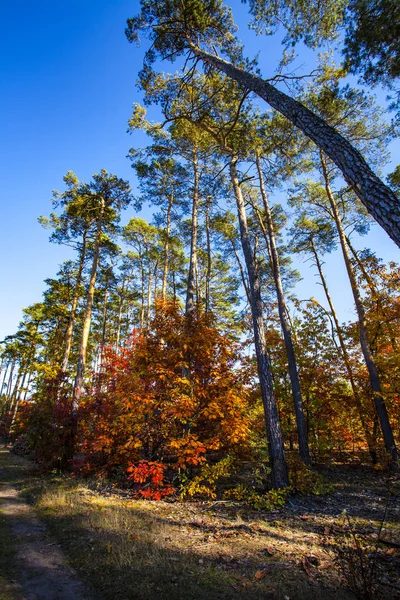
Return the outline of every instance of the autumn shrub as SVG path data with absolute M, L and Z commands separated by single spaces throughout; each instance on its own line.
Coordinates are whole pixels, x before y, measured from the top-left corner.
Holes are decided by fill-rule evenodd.
M 192 497 L 206 497 L 212 499 L 217 498 L 217 485 L 222 478 L 230 478 L 235 467 L 235 462 L 232 456 L 229 455 L 214 464 L 205 463 L 194 477 L 190 479 L 187 477 L 181 478 L 181 483 L 180 498 Z
M 310 468 L 303 463 L 298 455 L 294 453 L 289 453 L 287 456 L 287 460 L 289 471 L 289 481 L 293 492 L 306 495 L 308 494 L 319 495 L 323 495 L 328 494 L 333 491 L 334 487 L 332 484 L 326 482 L 321 474 Z
M 290 488 L 284 488 L 276 490 L 272 489 L 266 492 L 262 492 L 253 487 L 249 489 L 242 484 L 239 485 L 225 492 L 224 497 L 223 498 L 245 503 L 257 510 L 274 510 L 283 507 L 286 503 L 289 495 L 291 491 Z
M 71 432 L 70 399 L 67 390 L 63 387 L 64 381 L 62 376 L 45 380 L 38 388 L 31 401 L 21 402 L 16 417 L 12 434 L 17 449 L 23 445 L 25 453 L 30 453 L 44 470 L 61 467 L 65 461 L 65 452 Z
M 184 315 L 176 303 L 169 303 L 158 307 L 149 329 L 132 337 L 129 346 L 116 355 L 111 349 L 106 350 L 102 373 L 92 394 L 83 399 L 79 417 L 80 455 L 80 471 L 112 475 L 121 465 L 128 474 L 128 481 L 132 482 L 132 473 L 141 465 L 160 464 L 165 466 L 169 484 L 178 485 L 183 473 L 190 479 L 196 476 L 201 466 L 206 464 L 211 455 L 225 456 L 229 453 L 241 454 L 247 446 L 249 435 L 249 421 L 246 415 L 248 398 L 244 372 L 237 367 L 240 362 L 239 346 L 233 339 L 219 331 L 208 316 L 202 314 Z M 143 488 L 149 489 L 147 480 L 142 482 Z
M 174 493 L 175 489 L 174 487 L 166 483 L 166 466 L 159 462 L 141 460 L 137 465 L 129 464 L 127 470 L 128 476 L 128 480 L 136 484 L 136 493 L 137 497 L 155 500 L 159 500 Z

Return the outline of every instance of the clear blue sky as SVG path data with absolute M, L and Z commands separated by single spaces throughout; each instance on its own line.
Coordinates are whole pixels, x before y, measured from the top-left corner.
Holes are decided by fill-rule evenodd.
M 55 276 L 59 264 L 70 255 L 65 247 L 48 244 L 48 234 L 37 222 L 37 216 L 50 213 L 52 189 L 63 188 L 62 175 L 71 168 L 80 179 L 87 180 L 102 168 L 133 181 L 133 173 L 126 155 L 130 145 L 141 146 L 146 143 L 144 135 L 129 136 L 126 131 L 132 103 L 141 99 L 134 82 L 142 63 L 143 51 L 129 44 L 124 36 L 125 20 L 138 12 L 138 2 L 122 0 L 60 0 L 16 1 L 4 0 L 0 9 L 0 45 L 1 49 L 0 104 L 0 187 L 1 221 L 0 252 L 2 268 L 0 294 L 0 339 L 15 332 L 23 308 L 41 299 L 45 278 Z M 345 278 L 338 257 L 329 257 L 330 280 L 336 289 L 336 301 L 344 318 L 350 318 L 351 299 L 340 281 Z M 281 50 L 275 51 L 271 41 L 262 36 L 249 46 L 250 34 L 243 25 L 240 35 L 252 55 L 261 49 L 260 62 L 264 75 L 272 74 L 266 68 L 266 60 L 275 65 Z M 399 251 L 383 232 L 376 226 L 370 237 L 360 244 L 373 248 L 385 259 L 400 260 Z M 311 288 L 312 277 L 307 277 L 298 293 L 302 299 L 315 293 Z M 236 21 L 242 24 L 247 8 L 235 1 L 235 12 L 243 15 Z M 400 162 L 399 144 L 393 159 L 393 167 Z M 134 212 L 130 208 L 123 219 L 128 219 Z M 166 63 L 165 70 L 172 68 Z

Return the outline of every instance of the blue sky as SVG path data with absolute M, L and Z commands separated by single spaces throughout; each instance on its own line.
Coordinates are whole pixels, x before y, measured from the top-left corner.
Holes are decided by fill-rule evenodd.
M 15 332 L 23 308 L 41 299 L 45 278 L 55 276 L 59 264 L 70 255 L 67 248 L 48 244 L 48 234 L 37 222 L 37 216 L 50 213 L 52 189 L 63 189 L 62 176 L 71 168 L 81 180 L 89 180 L 92 174 L 103 168 L 133 182 L 133 173 L 126 155 L 130 146 L 145 146 L 146 140 L 142 134 L 128 135 L 126 131 L 132 103 L 141 99 L 135 87 L 136 75 L 142 64 L 143 50 L 128 44 L 124 35 L 125 20 L 138 12 L 138 1 L 114 0 L 9 1 L 4 0 L 0 9 L 0 47 L 1 52 L 0 95 L 0 186 L 1 228 L 0 245 L 2 272 L 0 292 L 0 339 Z M 336 292 L 336 300 L 343 319 L 351 317 L 351 300 L 346 287 L 340 258 L 332 256 L 326 261 L 330 280 Z M 246 43 L 246 54 L 251 55 L 261 49 L 260 62 L 264 74 L 268 76 L 267 61 L 276 64 L 280 53 L 269 39 L 261 37 L 254 42 L 244 26 L 239 35 Z M 369 246 L 385 259 L 400 260 L 398 249 L 376 225 L 371 235 L 358 246 Z M 304 298 L 316 293 L 310 289 L 314 277 L 310 274 L 300 286 L 299 295 Z M 235 1 L 235 15 L 240 14 L 239 23 L 245 21 L 246 7 Z M 391 171 L 400 161 L 399 144 L 395 144 Z M 128 209 L 124 221 L 133 215 L 133 209 Z M 309 271 L 307 264 L 302 270 L 303 274 Z

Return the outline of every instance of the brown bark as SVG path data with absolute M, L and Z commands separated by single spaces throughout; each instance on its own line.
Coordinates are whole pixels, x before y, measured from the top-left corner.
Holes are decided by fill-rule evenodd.
M 257 365 L 265 416 L 270 455 L 273 484 L 275 488 L 287 487 L 289 483 L 282 436 L 280 426 L 276 401 L 274 394 L 271 372 L 266 345 L 262 302 L 259 278 L 249 236 L 245 206 L 237 174 L 237 157 L 232 156 L 230 167 L 231 181 L 236 199 L 242 246 L 246 264 L 249 282 L 249 291 L 254 333 L 254 339 L 257 361 Z
M 303 407 L 303 403 L 294 348 L 292 338 L 290 325 L 287 318 L 287 311 L 281 277 L 281 272 L 278 249 L 276 243 L 274 227 L 267 194 L 265 188 L 259 157 L 257 155 L 256 163 L 259 180 L 259 185 L 264 208 L 268 233 L 269 247 L 273 275 L 277 297 L 280 322 L 283 335 L 288 364 L 288 368 L 295 411 L 300 457 L 306 465 L 311 465 L 311 459 L 308 444 L 308 436 Z

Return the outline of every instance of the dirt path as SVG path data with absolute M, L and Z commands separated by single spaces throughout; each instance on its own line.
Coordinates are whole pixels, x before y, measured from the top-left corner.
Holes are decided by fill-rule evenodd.
M 12 534 L 9 542 L 15 549 L 14 564 L 14 570 L 6 598 L 14 596 L 18 600 L 84 600 L 88 597 L 84 590 L 82 583 L 68 564 L 60 548 L 48 532 L 46 527 L 37 517 L 33 508 L 19 496 L 18 480 L 26 468 L 26 464 L 24 460 L 14 456 L 6 448 L 0 448 L 0 518 L 5 522 L 6 530 Z M 0 588 L 0 599 L 3 592 Z M 3 546 L 8 542 L 3 540 Z

